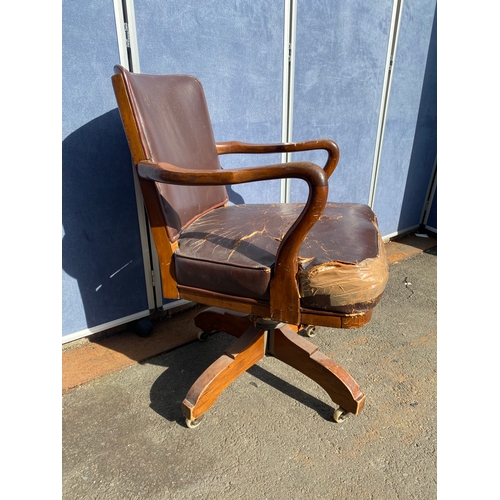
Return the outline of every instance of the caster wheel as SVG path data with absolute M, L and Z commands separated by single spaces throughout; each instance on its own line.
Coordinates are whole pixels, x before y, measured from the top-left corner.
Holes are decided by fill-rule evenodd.
M 151 321 L 147 319 L 142 319 L 135 322 L 134 321 L 133 327 L 134 331 L 138 336 L 143 337 L 147 337 L 151 335 L 153 329 L 153 325 Z
M 186 418 L 185 423 L 186 421 L 186 426 L 191 429 L 197 428 L 200 424 L 203 418 L 203 416 L 200 416 L 199 418 L 192 420 Z
M 198 332 L 197 336 L 199 341 L 201 342 L 205 342 L 208 340 L 210 333 L 202 330 Z
M 334 412 L 333 416 L 333 420 L 338 423 L 340 423 L 344 421 L 347 416 L 349 412 L 340 407 Z
M 203 342 L 207 341 L 212 334 L 218 333 L 218 331 L 217 330 L 207 331 L 202 330 L 198 332 L 197 336 L 199 341 Z
M 308 326 L 307 326 L 305 330 L 305 335 L 310 338 L 315 337 L 317 332 L 315 326 L 310 326 L 312 325 Z

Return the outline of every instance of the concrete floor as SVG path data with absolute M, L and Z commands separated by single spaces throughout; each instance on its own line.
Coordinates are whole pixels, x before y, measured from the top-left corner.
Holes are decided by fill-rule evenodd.
M 392 258 L 388 287 L 369 324 L 357 330 L 318 329 L 318 334 L 311 341 L 340 364 L 357 380 L 367 397 L 365 408 L 359 416 L 349 416 L 341 425 L 331 421 L 334 406 L 321 387 L 272 357 L 265 358 L 234 382 L 220 397 L 196 430 L 186 428 L 179 405 L 198 375 L 235 340 L 222 332 L 205 343 L 192 342 L 147 359 L 135 355 L 135 363 L 65 389 L 63 396 L 63 498 L 67 500 L 90 499 L 114 500 L 135 499 L 274 499 L 436 499 L 436 376 L 437 294 L 436 277 L 437 251 L 436 247 Z M 189 312 L 167 321 L 184 323 Z

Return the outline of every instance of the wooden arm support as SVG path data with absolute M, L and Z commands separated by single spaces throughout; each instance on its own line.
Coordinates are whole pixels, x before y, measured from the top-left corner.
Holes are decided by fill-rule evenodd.
M 319 140 L 291 143 L 259 144 L 254 144 L 235 141 L 216 143 L 217 151 L 219 155 L 228 154 L 257 154 L 280 153 L 289 153 L 316 150 L 326 150 L 328 154 L 327 160 L 325 164 L 324 170 L 329 178 L 338 164 L 340 154 L 338 145 L 333 141 L 329 139 L 319 139 Z
M 270 314 L 272 319 L 298 325 L 300 321 L 300 299 L 296 277 L 298 270 L 298 253 L 303 240 L 309 231 L 319 218 L 325 206 L 328 193 L 328 178 L 326 172 L 317 165 L 307 162 L 294 162 L 249 168 L 212 171 L 186 169 L 163 162 L 156 163 L 149 160 L 138 162 L 138 173 L 141 178 L 153 181 L 181 185 L 196 185 L 200 186 L 237 184 L 249 182 L 285 178 L 298 178 L 306 181 L 309 187 L 309 194 L 308 199 L 303 210 L 285 235 L 278 249 L 274 273 L 270 286 L 270 301 L 271 309 Z

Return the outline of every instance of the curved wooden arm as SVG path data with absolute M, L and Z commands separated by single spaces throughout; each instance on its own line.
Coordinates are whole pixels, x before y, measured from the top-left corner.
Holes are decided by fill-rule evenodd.
M 299 178 L 304 180 L 311 186 L 328 186 L 328 181 L 323 170 L 318 165 L 308 162 L 293 162 L 238 169 L 212 170 L 203 170 L 187 169 L 164 162 L 154 162 L 147 159 L 138 163 L 138 175 L 142 178 L 153 181 L 179 185 L 198 185 L 202 186 L 215 185 L 228 185 L 285 178 Z
M 257 144 L 246 143 L 237 141 L 223 142 L 216 143 L 218 155 L 239 153 L 240 154 L 256 154 L 279 153 L 289 153 L 314 150 L 326 150 L 329 155 L 325 164 L 324 170 L 329 178 L 338 164 L 340 154 L 338 145 L 332 140 L 326 138 L 317 140 L 293 143 Z
M 148 180 L 179 185 L 225 185 L 284 178 L 299 178 L 305 180 L 309 187 L 309 195 L 303 210 L 284 236 L 277 253 L 274 274 L 270 284 L 271 317 L 276 320 L 294 324 L 300 324 L 300 297 L 296 277 L 298 270 L 298 253 L 303 240 L 311 228 L 319 218 L 325 206 L 328 194 L 328 178 L 326 172 L 316 164 L 305 162 L 293 162 L 259 167 L 213 171 L 184 169 L 164 162 L 141 161 L 138 165 L 138 173 L 140 177 Z

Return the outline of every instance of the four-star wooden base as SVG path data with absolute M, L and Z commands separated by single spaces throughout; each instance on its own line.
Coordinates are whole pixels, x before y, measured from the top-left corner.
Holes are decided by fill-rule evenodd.
M 208 367 L 192 386 L 182 404 L 182 410 L 189 428 L 198 426 L 204 413 L 211 408 L 219 396 L 233 381 L 267 355 L 273 356 L 294 368 L 319 384 L 339 407 L 334 413 L 333 418 L 337 421 L 342 421 L 347 413 L 357 414 L 363 409 L 365 398 L 358 385 L 350 375 L 339 365 L 319 351 L 317 347 L 297 333 L 296 329 L 286 324 L 260 319 L 255 319 L 249 315 L 212 307 L 203 311 L 196 316 L 195 323 L 202 332 L 208 333 L 220 331 L 230 334 L 238 338 L 217 360 Z

